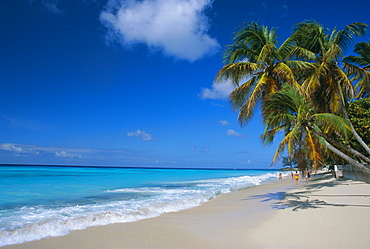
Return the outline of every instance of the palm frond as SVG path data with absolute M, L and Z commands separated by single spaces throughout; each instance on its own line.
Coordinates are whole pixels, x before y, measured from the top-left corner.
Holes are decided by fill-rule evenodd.
M 264 132 L 261 136 L 262 140 L 264 144 L 271 144 L 273 141 L 277 133 L 283 131 L 285 129 L 284 124 L 283 125 L 277 126 L 273 128 L 270 129 L 269 130 L 267 126 Z
M 367 59 L 368 62 L 370 62 L 370 40 L 367 42 L 360 42 L 355 45 L 355 47 L 354 52 L 358 54 L 364 58 Z
M 360 79 L 355 86 L 355 90 L 357 94 L 356 94 L 355 98 L 359 98 L 368 97 L 370 94 L 370 72 L 368 72 L 365 76 Z
M 280 62 L 280 63 L 275 64 L 275 65 L 271 72 L 278 81 L 285 83 L 293 84 L 296 83 L 294 74 L 290 67 L 289 68 L 288 64 Z
M 347 76 L 345 72 L 336 64 L 334 64 L 331 71 L 332 71 L 333 76 L 334 80 L 337 84 L 337 89 L 339 90 L 338 95 L 342 96 L 341 97 L 343 106 L 345 106 L 345 98 L 346 96 L 347 100 L 351 100 L 354 96 L 354 88 L 352 82 Z M 334 93 L 334 88 L 333 91 Z
M 290 55 L 295 57 L 295 58 L 304 60 L 309 61 L 311 61 L 315 59 L 316 58 L 316 54 L 313 52 L 305 48 L 297 46 L 293 46 L 295 47 L 290 51 Z
M 356 64 L 360 66 L 365 66 L 370 65 L 370 60 L 369 60 L 366 58 L 359 56 L 350 56 L 352 55 L 344 57 L 343 61 L 349 63 Z
M 255 106 L 264 98 L 263 94 L 267 94 L 269 93 L 264 93 L 265 87 L 265 86 L 269 84 L 269 80 L 271 80 L 271 77 L 267 76 L 265 73 L 260 76 L 259 75 L 259 80 L 255 79 L 254 84 L 254 88 L 250 92 L 250 94 L 241 107 L 240 106 L 238 118 L 240 125 L 244 125 L 253 117 L 254 111 Z M 230 96 L 231 101 L 235 110 L 237 108 L 241 105 L 235 105 L 234 97 L 233 92 Z
M 258 57 L 258 51 L 251 49 L 240 42 L 232 45 L 229 45 L 224 52 L 224 54 L 223 58 L 224 64 L 229 64 L 234 63 L 240 61 L 256 61 L 252 59 Z
M 345 137 L 349 137 L 347 136 L 352 133 L 351 128 L 349 120 L 346 119 L 331 113 L 319 113 L 314 115 L 313 114 L 314 119 L 318 122 L 317 123 L 330 129 L 334 131 L 338 134 L 340 134 Z
M 293 36 L 292 34 L 292 39 L 293 39 L 297 46 L 301 47 L 313 52 L 315 54 L 320 54 L 323 49 L 324 45 L 325 37 L 325 30 L 323 26 L 315 21 L 304 21 L 306 22 L 299 23 L 295 26 Z
M 361 67 L 366 67 L 370 65 L 370 39 L 369 42 L 361 42 L 356 44 L 355 47 L 354 52 L 360 55 L 358 56 L 347 56 L 343 58 L 343 60 L 344 62 L 358 65 Z
M 343 68 L 345 72 L 348 77 L 353 77 L 352 80 L 353 81 L 355 81 L 365 76 L 366 76 L 367 72 L 367 70 L 366 70 L 361 67 L 348 62 L 349 63 L 345 62 L 343 64 Z
M 306 78 L 302 83 L 302 87 L 306 92 L 309 96 L 312 96 L 313 94 L 317 89 L 320 85 L 320 77 L 322 74 L 323 71 L 324 73 L 326 69 L 325 65 L 316 63 L 315 65 L 314 63 L 314 67 L 310 74 L 306 76 Z
M 247 60 L 251 62 L 259 62 L 258 58 L 260 57 L 262 50 L 266 49 L 265 46 L 269 44 L 276 44 L 277 40 L 277 35 L 274 29 L 268 30 L 268 28 L 255 22 L 248 23 L 244 23 L 244 25 L 239 26 L 237 31 L 233 39 L 235 44 L 228 48 L 224 54 L 224 59 L 225 63 L 231 63 L 242 60 Z
M 290 132 L 289 131 L 279 145 L 272 159 L 272 165 L 277 162 L 280 158 L 281 154 L 285 151 L 285 147 L 286 149 L 287 147 L 288 155 L 293 155 L 297 144 L 297 142 L 300 132 L 298 128 L 299 127 L 294 127 Z
M 327 62 L 327 63 L 337 59 L 341 57 L 343 53 L 343 49 L 339 45 L 335 43 L 331 43 L 327 48 L 325 52 L 324 52 L 322 57 L 322 61 Z
M 272 131 L 276 130 L 279 126 L 279 130 L 283 130 L 286 132 L 292 129 L 292 127 L 291 126 L 295 124 L 295 116 L 292 114 L 288 112 L 284 112 L 279 110 L 275 111 L 273 110 L 269 112 L 264 109 L 264 119 L 265 127 L 266 125 L 265 131 L 270 133 L 271 134 L 276 134 L 272 132 Z
M 256 77 L 253 77 L 247 81 L 233 90 L 234 91 L 230 94 L 229 98 L 232 104 L 233 109 L 236 110 L 240 109 L 247 99 L 248 99 L 251 92 L 255 86 L 257 79 Z
M 313 63 L 304 61 L 296 60 L 290 60 L 288 61 L 284 61 L 284 62 L 291 70 L 294 74 L 297 80 L 298 81 L 303 78 L 304 78 L 313 73 L 316 67 L 317 66 Z
M 353 41 L 353 37 L 355 36 L 359 37 L 365 35 L 368 27 L 366 24 L 358 22 L 354 22 L 354 23 L 347 25 L 346 27 L 340 35 L 344 42 L 348 41 L 351 42 Z M 341 42 L 342 41 L 338 42 L 341 43 Z M 343 44 L 346 45 L 348 44 Z
M 222 67 L 218 72 L 216 76 L 216 82 L 220 81 L 221 80 L 231 80 L 233 84 L 237 86 L 239 85 L 241 80 L 246 77 L 253 77 L 253 74 L 262 70 L 263 69 L 263 65 L 249 62 L 238 62 L 234 63 L 228 64 Z
M 276 47 L 274 43 L 266 43 L 261 49 L 259 55 L 257 59 L 257 62 L 262 63 L 270 62 L 271 63 L 267 63 L 270 64 L 272 63 L 269 61 L 274 61 L 274 60 L 276 57 Z

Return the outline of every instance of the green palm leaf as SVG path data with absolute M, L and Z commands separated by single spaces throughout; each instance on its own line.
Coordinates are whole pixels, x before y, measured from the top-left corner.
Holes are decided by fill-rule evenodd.
M 312 116 L 315 118 L 316 122 L 322 126 L 326 126 L 326 127 L 347 138 L 349 134 L 351 134 L 350 122 L 346 119 L 330 113 L 319 113 Z

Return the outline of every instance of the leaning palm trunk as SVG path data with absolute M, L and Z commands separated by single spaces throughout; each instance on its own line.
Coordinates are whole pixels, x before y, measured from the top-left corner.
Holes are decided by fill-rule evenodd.
M 354 128 L 352 124 L 352 122 L 350 122 L 350 127 L 356 139 L 359 143 L 365 150 L 368 154 L 369 156 L 370 154 L 370 149 L 367 145 L 362 139 Z M 344 110 L 344 115 L 347 120 L 350 120 L 347 110 Z
M 350 164 L 357 168 L 363 172 L 369 175 L 370 175 L 370 168 L 369 168 L 355 160 L 341 151 L 336 148 L 328 142 L 326 140 L 326 145 L 329 150 L 336 154 L 340 157 L 342 158 Z
M 347 152 L 347 153 L 357 157 L 365 162 L 370 165 L 370 158 L 369 158 L 365 156 L 361 153 L 354 149 L 346 146 L 331 138 L 327 135 L 323 133 L 317 131 L 313 129 L 312 130 L 313 132 L 319 136 L 324 138 L 327 142 L 329 142 L 334 145 L 342 149 L 342 150 Z
M 370 149 L 367 145 L 358 134 L 351 123 L 351 125 L 350 123 L 351 129 L 356 139 L 359 143 L 365 150 L 368 154 L 369 156 L 370 154 Z

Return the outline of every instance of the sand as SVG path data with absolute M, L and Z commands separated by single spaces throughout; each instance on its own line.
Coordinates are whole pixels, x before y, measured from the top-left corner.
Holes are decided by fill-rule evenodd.
M 335 180 L 330 173 L 320 173 L 308 184 L 301 180 L 298 187 L 294 181 L 289 178 L 251 188 L 222 195 L 198 207 L 174 213 L 170 213 L 154 218 L 131 223 L 124 223 L 90 228 L 72 232 L 66 236 L 49 238 L 22 244 L 2 247 L 6 249 L 53 249 L 66 248 L 70 249 L 115 248 L 148 248 L 159 249 L 174 248 L 178 249 L 187 248 L 195 249 L 218 248 L 222 249 L 245 248 L 370 248 L 370 222 L 370 185 L 362 182 L 347 180 Z

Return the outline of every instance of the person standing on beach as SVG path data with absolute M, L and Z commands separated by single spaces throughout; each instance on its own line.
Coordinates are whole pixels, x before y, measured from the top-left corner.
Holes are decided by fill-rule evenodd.
M 309 182 L 310 178 L 310 174 L 308 170 L 309 169 L 306 169 L 305 174 L 307 185 Z
M 279 180 L 282 180 L 282 173 L 279 173 Z
M 294 175 L 295 181 L 296 181 L 296 185 L 298 185 L 299 175 L 297 171 L 296 171 Z

